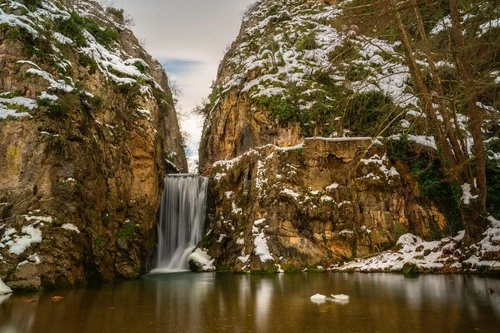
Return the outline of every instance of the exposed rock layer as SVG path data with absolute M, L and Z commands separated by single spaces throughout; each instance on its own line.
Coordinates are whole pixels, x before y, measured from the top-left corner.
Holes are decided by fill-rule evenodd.
M 233 160 L 216 162 L 212 169 L 214 203 L 210 223 L 211 228 L 199 247 L 207 248 L 218 269 L 250 270 L 254 271 L 293 270 L 306 268 L 325 267 L 335 262 L 384 250 L 391 246 L 401 234 L 410 231 L 428 236 L 433 232 L 440 233 L 446 225 L 443 215 L 431 204 L 419 202 L 418 189 L 412 178 L 402 170 L 397 170 L 388 159 L 384 145 L 369 138 L 341 138 L 337 139 L 309 138 L 301 145 L 289 148 L 281 148 L 271 145 L 252 150 Z
M 71 286 L 122 278 L 135 278 L 146 270 L 155 240 L 155 221 L 165 172 L 185 171 L 187 167 L 182 146 L 182 141 L 167 79 L 162 66 L 145 52 L 131 32 L 120 20 L 120 11 L 105 11 L 96 3 L 84 1 L 41 1 L 28 7 L 5 3 L 1 8 L 14 24 L 0 24 L 0 92 L 5 99 L 0 108 L 6 110 L 0 120 L 0 275 L 12 289 L 36 289 Z M 27 109 L 25 103 L 16 103 L 21 97 L 35 106 Z M 41 52 L 36 52 L 43 46 L 47 47 Z M 94 35 L 87 32 L 96 28 Z

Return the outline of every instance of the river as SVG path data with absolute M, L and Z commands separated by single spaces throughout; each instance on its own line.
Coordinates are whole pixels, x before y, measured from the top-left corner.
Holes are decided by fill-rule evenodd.
M 500 280 L 460 275 L 428 275 L 407 279 L 403 275 L 386 274 L 302 273 L 270 275 L 247 275 L 216 273 L 186 273 L 147 275 L 136 281 L 120 282 L 92 288 L 53 291 L 34 294 L 15 294 L 0 298 L 0 333 L 59 332 L 211 332 L 427 332 L 500 332 Z M 310 296 L 317 294 L 349 294 L 349 300 L 334 302 L 329 300 L 320 304 L 312 302 Z M 61 300 L 54 300 L 53 296 L 62 296 Z

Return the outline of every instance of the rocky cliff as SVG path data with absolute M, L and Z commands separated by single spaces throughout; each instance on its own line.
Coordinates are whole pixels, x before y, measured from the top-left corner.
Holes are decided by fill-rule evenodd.
M 111 8 L 105 9 L 93 1 L 53 0 L 3 1 L 0 6 L 0 276 L 12 289 L 37 289 L 80 285 L 113 279 L 134 278 L 146 270 L 155 240 L 155 223 L 162 185 L 163 176 L 167 173 L 187 170 L 178 123 L 167 78 L 160 64 L 147 54 L 127 27 L 122 11 Z
M 402 47 L 387 7 L 381 8 L 370 1 L 317 1 L 295 0 L 272 1 L 262 0 L 250 6 L 245 14 L 240 33 L 223 59 L 205 109 L 206 117 L 200 151 L 200 171 L 212 178 L 212 200 L 208 231 L 199 247 L 214 259 L 214 266 L 219 270 L 255 271 L 292 270 L 322 266 L 379 252 L 395 245 L 399 236 L 411 232 L 429 240 L 452 234 L 461 228 L 459 191 L 452 182 L 447 182 L 433 134 L 420 102 Z M 497 142 L 498 101 L 494 96 L 498 73 L 490 57 L 476 61 L 484 72 L 485 81 L 478 106 L 483 109 L 485 142 Z M 493 2 L 485 1 L 464 18 L 469 40 L 489 48 L 494 42 L 493 32 L 498 28 L 489 12 Z M 444 44 L 450 29 L 450 18 L 445 6 L 436 5 L 423 10 L 429 35 L 434 46 Z M 439 53 L 438 71 L 450 80 L 458 75 L 452 53 Z M 470 137 L 467 115 L 455 110 L 455 128 L 460 128 L 464 137 Z M 490 144 L 488 153 L 494 175 L 498 172 L 498 144 Z M 429 77 L 429 65 L 422 56 L 419 65 Z M 401 10 L 409 19 L 413 12 Z M 411 34 L 412 20 L 407 22 Z M 499 182 L 493 178 L 493 189 Z M 446 92 L 453 94 L 451 85 Z
M 433 205 L 419 198 L 417 184 L 404 168 L 398 171 L 387 156 L 387 151 L 383 143 L 366 138 L 307 138 L 304 143 L 293 147 L 280 147 L 269 145 L 252 150 L 232 160 L 216 162 L 213 167 L 214 210 L 211 217 L 211 227 L 200 246 L 207 249 L 209 254 L 216 259 L 215 264 L 218 269 L 233 269 L 237 271 L 292 271 L 307 268 L 327 267 L 333 263 L 385 250 L 391 247 L 398 238 L 408 230 L 429 237 L 434 233 L 441 233 L 446 227 L 445 218 Z

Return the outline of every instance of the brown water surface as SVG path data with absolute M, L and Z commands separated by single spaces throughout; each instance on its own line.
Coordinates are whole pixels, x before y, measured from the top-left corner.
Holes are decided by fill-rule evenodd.
M 177 274 L 149 275 L 137 281 L 117 283 L 95 288 L 57 291 L 34 294 L 16 294 L 0 297 L 0 333 L 61 332 L 223 332 L 407 332 L 500 332 L 500 280 L 472 276 L 446 275 L 421 276 L 411 279 L 400 275 L 382 274 L 305 273 L 270 275 L 245 275 L 206 273 L 175 273 Z M 348 294 L 350 300 L 339 303 L 330 301 L 320 304 L 313 303 L 309 297 L 316 293 L 327 294 Z M 54 301 L 52 296 L 62 296 L 62 300 Z

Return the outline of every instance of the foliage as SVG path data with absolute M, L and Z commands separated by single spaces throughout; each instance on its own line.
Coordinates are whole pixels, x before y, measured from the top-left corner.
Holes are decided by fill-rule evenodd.
M 60 18 L 55 21 L 55 27 L 57 31 L 70 38 L 75 42 L 77 46 L 87 46 L 87 41 L 83 33 L 85 29 L 93 36 L 94 36 L 99 43 L 105 46 L 109 46 L 113 42 L 117 42 L 119 39 L 119 35 L 117 31 L 108 27 L 101 27 L 98 23 L 91 19 L 81 16 L 74 12 L 73 11 L 68 19 Z
M 61 119 L 67 117 L 69 113 L 75 110 L 79 110 L 81 106 L 79 94 L 72 93 L 68 93 L 60 97 L 55 103 L 51 103 L 47 101 L 48 104 L 42 104 L 48 107 L 49 115 L 52 119 Z
M 500 218 L 500 165 L 495 161 L 487 159 L 486 162 L 486 167 L 487 187 L 488 191 L 487 202 L 487 209 L 488 213 L 492 214 L 496 219 Z
M 371 91 L 364 93 L 353 93 L 347 100 L 344 109 L 344 119 L 350 130 L 360 135 L 377 135 L 378 126 L 376 125 L 389 114 L 393 107 L 392 100 L 381 92 L 377 91 Z
M 94 246 L 99 249 L 103 249 L 105 245 L 106 241 L 105 237 L 103 235 L 98 235 L 94 241 Z
M 95 59 L 87 54 L 83 53 L 80 53 L 79 56 L 79 63 L 84 67 L 88 68 L 89 72 L 89 74 L 93 74 L 97 71 L 98 67 L 98 65 Z
M 217 104 L 221 96 L 223 89 L 224 88 L 220 85 L 213 83 L 212 85 L 212 89 L 208 99 L 207 107 L 206 108 L 208 113 L 216 104 Z
M 163 115 L 167 115 L 174 104 L 172 95 L 170 91 L 169 90 L 165 91 L 161 91 L 161 90 L 155 88 L 153 91 L 153 94 L 156 100 L 160 110 L 161 111 Z
M 352 81 L 360 81 L 366 79 L 371 73 L 371 71 L 364 65 L 353 63 L 352 62 L 346 72 L 346 79 Z
M 449 227 L 452 232 L 456 232 L 462 229 L 460 208 L 459 205 L 461 193 L 460 187 L 455 183 L 450 181 L 444 172 L 443 167 L 439 159 L 435 156 L 422 152 L 418 152 L 413 149 L 412 143 L 403 137 L 399 140 L 391 140 L 387 142 L 388 156 L 393 161 L 397 160 L 405 163 L 409 167 L 411 174 L 417 178 L 419 186 L 420 196 L 435 203 L 436 205 L 445 216 L 449 224 Z
M 146 72 L 146 69 L 144 65 L 141 61 L 137 61 L 132 64 L 143 74 L 147 73 Z
M 21 0 L 22 3 L 30 10 L 34 10 L 42 5 L 42 0 Z
M 298 51 L 311 50 L 317 49 L 317 45 L 314 32 L 309 33 L 309 34 L 302 36 L 296 41 L 295 45 Z
M 135 233 L 138 228 L 136 224 L 132 223 L 125 223 L 122 228 L 119 229 L 118 234 L 118 238 L 127 239 L 132 239 L 135 234 Z
M 106 7 L 106 12 L 114 16 L 118 21 L 118 22 L 122 23 L 125 21 L 125 17 L 124 10 L 122 9 L 112 7 L 108 7 L 107 9 Z

